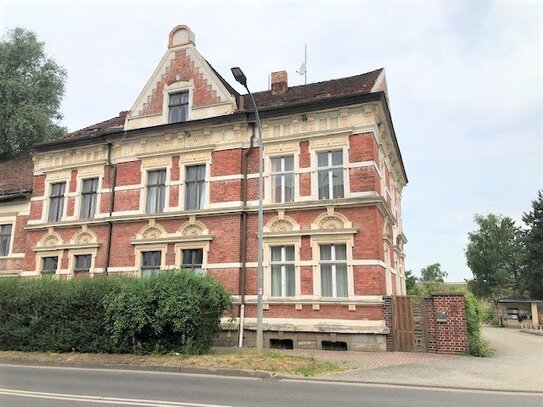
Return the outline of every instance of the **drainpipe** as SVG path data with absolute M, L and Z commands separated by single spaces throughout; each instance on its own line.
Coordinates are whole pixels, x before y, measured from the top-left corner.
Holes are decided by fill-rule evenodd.
M 106 259 L 105 274 L 107 275 L 110 265 L 111 250 L 112 230 L 113 224 L 111 220 L 112 214 L 114 209 L 115 197 L 116 179 L 117 165 L 112 163 L 111 159 L 112 153 L 112 144 L 110 141 L 108 144 L 108 149 L 107 164 L 109 168 L 110 182 L 110 189 L 111 187 L 110 198 L 109 216 L 108 227 L 108 237 L 107 244 Z
M 244 320 L 245 308 L 245 296 L 246 274 L 247 246 L 247 238 L 248 230 L 247 226 L 248 222 L 247 217 L 248 217 L 246 205 L 247 205 L 247 193 L 248 157 L 254 147 L 255 131 L 255 124 L 251 123 L 252 131 L 249 148 L 242 156 L 242 169 L 243 173 L 242 188 L 243 209 L 242 214 L 241 237 L 240 247 L 241 261 L 241 269 L 239 285 L 240 299 L 240 309 L 239 316 L 240 314 L 239 329 L 239 347 L 243 347 Z

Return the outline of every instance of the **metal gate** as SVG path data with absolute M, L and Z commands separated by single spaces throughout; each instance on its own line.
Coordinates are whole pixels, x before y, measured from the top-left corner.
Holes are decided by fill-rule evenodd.
M 427 350 L 426 341 L 426 326 L 424 302 L 421 297 L 407 296 L 396 296 L 394 299 L 394 336 L 395 350 L 400 351 L 411 351 L 424 352 Z

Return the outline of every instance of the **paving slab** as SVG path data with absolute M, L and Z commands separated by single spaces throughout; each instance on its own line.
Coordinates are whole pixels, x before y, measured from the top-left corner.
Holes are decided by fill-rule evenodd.
M 469 356 L 441 355 L 422 353 L 395 352 L 383 353 L 341 352 L 312 352 L 313 356 L 323 359 L 344 362 L 352 366 L 352 370 L 320 377 L 332 380 L 413 385 L 510 391 L 543 392 L 543 337 L 523 333 L 518 330 L 501 328 L 483 327 L 483 334 L 495 351 L 491 357 L 480 358 Z

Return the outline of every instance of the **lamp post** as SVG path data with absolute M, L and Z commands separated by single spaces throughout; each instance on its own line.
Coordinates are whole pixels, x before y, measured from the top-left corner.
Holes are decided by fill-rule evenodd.
M 258 246 L 257 251 L 258 255 L 257 280 L 257 330 L 256 347 L 258 353 L 262 353 L 263 341 L 263 304 L 262 300 L 263 294 L 263 171 L 264 167 L 263 150 L 262 129 L 258 109 L 254 98 L 247 85 L 247 79 L 242 70 L 238 67 L 233 67 L 231 71 L 236 81 L 242 85 L 246 90 L 251 100 L 254 111 L 259 134 L 258 140 L 259 154 L 258 211 Z

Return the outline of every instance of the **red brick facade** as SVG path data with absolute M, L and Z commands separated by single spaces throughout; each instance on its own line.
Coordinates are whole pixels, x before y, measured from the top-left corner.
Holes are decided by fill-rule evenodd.
M 231 103 L 243 110 L 244 102 L 220 77 L 210 78 L 209 66 L 200 64 L 192 40 L 180 45 L 170 44 L 173 59 L 166 58 L 158 81 L 145 91 L 148 98 L 139 104 L 138 110 L 128 114 L 123 132 L 117 126 L 99 138 L 100 126 L 86 135 L 85 129 L 73 134 L 83 139 L 83 147 L 72 146 L 69 139 L 61 150 L 51 146 L 36 152 L 33 192 L 27 215 L 17 217 L 14 250 L 20 260 L 0 260 L 0 269 L 17 268 L 23 276 L 40 276 L 44 257 L 58 257 L 57 273 L 61 279 L 89 277 L 101 274 L 140 276 L 144 251 L 160 251 L 161 269 L 181 267 L 183 249 L 203 250 L 202 269 L 215 277 L 231 292 L 236 303 L 243 302 L 249 325 L 256 312 L 257 237 L 257 214 L 259 154 L 250 113 L 229 116 L 226 104 Z M 264 288 L 265 314 L 270 332 L 288 330 L 281 321 L 297 320 L 311 332 L 333 330 L 345 335 L 385 335 L 383 296 L 405 293 L 403 266 L 403 244 L 399 193 L 406 182 L 399 152 L 386 151 L 378 124 L 384 121 L 376 116 L 388 109 L 383 95 L 374 95 L 372 104 L 347 102 L 336 110 L 300 110 L 300 100 L 322 102 L 300 87 L 294 99 L 286 82 L 284 92 L 256 94 L 258 103 L 271 111 L 278 105 L 282 110 L 275 120 L 265 122 L 264 226 Z M 184 123 L 145 125 L 145 117 L 160 117 L 169 86 L 182 86 L 175 82 L 190 83 L 189 120 L 197 119 L 189 130 L 183 130 Z M 279 245 L 294 246 L 294 295 L 272 294 L 271 247 Z M 287 185 L 276 187 L 278 176 L 272 174 L 272 159 L 287 156 L 293 161 L 291 198 L 278 199 L 278 194 L 286 194 Z M 96 209 L 91 219 L 81 219 L 82 181 L 88 178 L 97 178 L 99 187 L 94 197 Z M 66 182 L 60 221 L 49 222 L 46 215 L 52 204 L 49 185 L 54 182 Z M 197 180 L 196 201 L 188 199 L 190 183 L 187 166 L 204 166 L 205 179 Z M 381 70 L 348 82 L 349 91 L 359 94 L 357 86 L 370 90 Z M 92 255 L 92 265 L 88 273 L 74 275 L 75 255 Z M 329 264 L 323 252 L 336 247 L 345 257 L 334 257 L 329 279 L 320 271 Z M 154 193 L 147 174 L 153 170 L 165 170 L 165 180 Z M 319 163 L 317 156 L 322 152 L 340 155 L 342 163 L 329 163 L 333 170 Z M 158 203 L 157 213 L 148 213 L 149 203 Z M 221 120 L 204 124 L 216 114 L 223 115 Z M 323 185 L 328 185 L 330 197 L 322 196 Z M 297 111 L 288 111 L 288 103 L 298 104 Z M 224 89 L 230 92 L 231 102 L 223 97 Z M 336 92 L 339 81 L 329 91 Z M 385 345 L 378 339 L 374 347 Z M 332 293 L 325 293 L 327 283 Z

